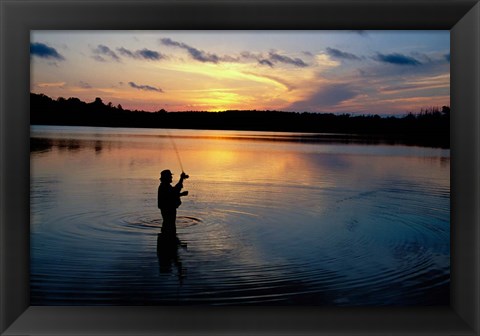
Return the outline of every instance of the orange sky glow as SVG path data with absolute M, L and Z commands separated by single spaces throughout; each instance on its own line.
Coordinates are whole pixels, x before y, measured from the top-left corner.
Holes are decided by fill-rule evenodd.
M 31 35 L 31 92 L 46 94 L 54 99 L 76 97 L 89 103 L 99 96 L 106 103 L 121 104 L 124 108 L 151 111 L 165 110 L 174 111 L 272 110 L 366 114 L 402 114 L 416 112 L 425 107 L 450 105 L 449 31 L 365 31 L 290 31 L 227 32 L 151 31 L 80 32 L 64 31 L 34 31 Z

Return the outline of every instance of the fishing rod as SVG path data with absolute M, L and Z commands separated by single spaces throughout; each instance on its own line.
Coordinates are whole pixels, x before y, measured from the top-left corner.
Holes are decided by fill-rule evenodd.
M 167 134 L 169 139 L 170 139 L 172 146 L 175 152 L 182 172 L 183 173 L 186 175 L 184 171 L 184 170 L 181 159 L 179 153 L 178 149 L 174 141 L 172 136 L 171 135 L 169 130 L 167 128 L 166 130 Z

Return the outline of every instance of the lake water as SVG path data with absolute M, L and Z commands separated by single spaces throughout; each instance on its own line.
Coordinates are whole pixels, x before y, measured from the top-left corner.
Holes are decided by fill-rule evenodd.
M 31 126 L 31 305 L 251 305 L 400 306 L 449 304 L 450 260 L 450 151 L 445 149 L 408 146 L 376 145 L 308 140 L 310 135 L 286 133 L 191 130 L 121 129 L 81 127 Z M 160 170 L 172 169 L 175 184 L 182 170 L 173 146 L 178 149 L 182 165 L 190 177 L 183 185 L 189 193 L 178 210 L 177 231 L 182 245 L 173 251 L 157 250 L 157 238 L 162 222 L 156 199 Z

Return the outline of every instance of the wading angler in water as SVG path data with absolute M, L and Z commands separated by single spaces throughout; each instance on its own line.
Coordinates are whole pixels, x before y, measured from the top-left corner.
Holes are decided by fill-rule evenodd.
M 176 236 L 176 217 L 177 209 L 181 204 L 181 196 L 188 196 L 188 191 L 181 192 L 183 185 L 183 181 L 189 177 L 189 176 L 182 172 L 180 179 L 175 186 L 171 186 L 173 173 L 169 170 L 163 170 L 160 175 L 160 184 L 158 190 L 158 208 L 160 209 L 163 220 L 161 232 L 164 237 L 175 238 Z

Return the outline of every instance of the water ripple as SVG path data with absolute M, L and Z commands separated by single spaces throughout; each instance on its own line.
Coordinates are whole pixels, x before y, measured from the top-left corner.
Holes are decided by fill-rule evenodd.
M 100 167 L 96 172 L 106 176 L 89 179 L 88 169 L 83 167 L 79 180 L 51 176 L 50 170 L 34 179 L 31 188 L 32 220 L 31 305 L 169 305 L 186 304 L 237 305 L 408 305 L 448 304 L 448 291 L 450 280 L 450 222 L 449 185 L 433 177 L 429 179 L 406 177 L 393 168 L 382 178 L 377 177 L 385 168 L 380 169 L 367 181 L 351 177 L 358 173 L 351 158 L 341 157 L 322 165 L 323 156 L 316 159 L 311 171 L 304 171 L 307 178 L 297 181 L 284 176 L 253 177 L 240 180 L 216 178 L 206 174 L 189 183 L 190 194 L 178 210 L 177 223 L 179 246 L 157 244 L 162 220 L 155 203 L 157 181 L 132 177 L 118 178 L 108 177 L 126 161 L 119 160 L 118 166 Z M 51 156 L 58 154 L 58 148 L 34 156 L 37 168 Z M 80 150 L 68 154 L 76 157 L 84 153 Z M 63 190 L 75 190 L 67 198 Z M 285 161 L 286 171 L 290 171 L 290 161 Z M 437 161 L 421 162 L 426 165 Z

